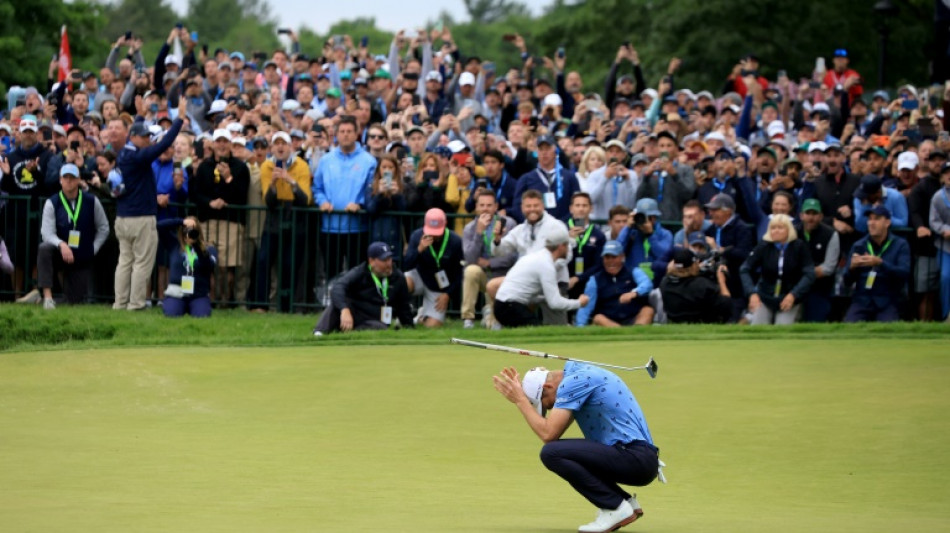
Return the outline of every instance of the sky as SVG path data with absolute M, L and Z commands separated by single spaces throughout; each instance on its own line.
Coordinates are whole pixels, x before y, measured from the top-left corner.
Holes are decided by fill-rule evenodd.
M 391 0 L 267 0 L 280 26 L 288 25 L 296 29 L 302 26 L 307 26 L 318 33 L 325 33 L 334 22 L 342 20 L 374 16 L 378 28 L 395 32 L 400 29 L 417 27 L 429 19 L 435 19 L 442 10 L 449 12 L 455 20 L 466 21 L 468 17 L 462 0 L 449 0 L 442 2 L 418 0 L 395 1 Z M 526 5 L 535 15 L 540 14 L 543 8 L 552 3 L 551 0 L 518 0 Z M 170 5 L 176 12 L 183 14 L 187 12 L 188 0 L 168 0 Z

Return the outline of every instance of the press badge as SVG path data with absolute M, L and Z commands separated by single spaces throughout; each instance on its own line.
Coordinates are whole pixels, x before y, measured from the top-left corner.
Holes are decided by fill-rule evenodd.
M 69 248 L 78 248 L 80 244 L 80 231 L 74 230 L 70 230 L 68 236 L 67 243 Z
M 584 272 L 584 260 L 583 256 L 578 255 L 575 259 L 575 273 L 579 274 Z
M 182 276 L 180 285 L 182 290 L 183 294 L 188 295 L 194 294 L 194 276 Z
M 444 270 L 438 270 L 435 275 L 438 286 L 441 290 L 449 286 L 449 281 L 447 276 Z
M 774 297 L 778 298 L 780 296 L 781 292 L 782 283 L 781 280 L 777 280 L 776 283 L 774 290 Z
M 545 207 L 547 209 L 552 209 L 557 207 L 555 192 L 546 192 L 543 196 Z
M 872 289 L 875 282 L 877 273 L 875 270 L 871 270 L 868 275 L 866 279 L 865 285 L 865 289 Z
M 390 325 L 392 321 L 392 306 L 382 306 L 381 309 L 380 321 L 386 325 Z

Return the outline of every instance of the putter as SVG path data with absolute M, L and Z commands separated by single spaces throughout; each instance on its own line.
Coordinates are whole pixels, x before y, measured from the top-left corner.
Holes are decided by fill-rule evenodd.
M 558 360 L 578 362 L 625 371 L 645 370 L 651 378 L 655 379 L 658 369 L 657 364 L 651 355 L 646 365 L 629 367 L 572 358 L 555 355 L 539 351 L 529 350 L 462 339 L 456 338 L 452 338 L 450 342 L 454 344 L 497 351 L 509 352 L 532 357 L 556 359 Z

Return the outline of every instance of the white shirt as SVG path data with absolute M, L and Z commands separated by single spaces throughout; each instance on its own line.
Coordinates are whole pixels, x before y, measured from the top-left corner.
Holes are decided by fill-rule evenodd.
M 541 218 L 533 225 L 526 221 L 516 226 L 506 233 L 498 246 L 493 246 L 492 254 L 496 257 L 508 255 L 515 252 L 521 257 L 539 250 L 546 250 L 545 245 L 546 237 L 559 226 L 567 229 L 566 224 L 544 211 Z M 557 282 L 569 282 L 569 273 L 565 263 L 573 260 L 573 252 L 569 249 L 564 266 L 557 266 Z
M 594 219 L 604 220 L 609 219 L 609 210 L 616 205 L 623 205 L 632 209 L 636 202 L 636 194 L 640 179 L 635 172 L 629 169 L 627 178 L 618 175 L 608 179 L 606 175 L 608 165 L 589 173 L 587 191 L 592 200 L 592 209 L 590 217 Z
M 545 248 L 522 256 L 506 275 L 496 295 L 497 300 L 505 302 L 516 302 L 526 305 L 544 300 L 550 308 L 556 310 L 578 310 L 580 301 L 567 299 L 561 296 L 557 282 L 557 274 L 554 260 L 550 251 Z

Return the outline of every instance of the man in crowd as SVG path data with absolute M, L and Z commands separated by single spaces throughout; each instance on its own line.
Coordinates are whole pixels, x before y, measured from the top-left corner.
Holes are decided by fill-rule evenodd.
M 414 328 L 410 303 L 411 299 L 405 277 L 401 271 L 392 264 L 393 251 L 387 243 L 374 242 L 367 249 L 368 262 L 360 264 L 347 271 L 331 289 L 331 304 L 323 313 L 314 330 L 314 336 L 321 337 L 331 332 L 338 331 L 345 333 L 353 330 L 376 329 L 389 329 L 394 318 L 398 319 L 402 327 Z
M 445 316 L 451 295 L 455 294 L 463 280 L 463 272 L 462 268 L 463 254 L 462 240 L 447 228 L 445 213 L 441 209 L 433 208 L 426 213 L 423 227 L 413 232 L 410 238 L 404 264 L 407 269 L 406 276 L 409 293 L 414 296 L 423 296 L 423 304 L 419 316 L 425 326 L 431 328 L 441 327 L 445 321 Z
M 890 322 L 899 320 L 899 304 L 909 276 L 911 267 L 911 257 L 909 245 L 906 240 L 889 232 L 892 222 L 890 211 L 884 205 L 875 205 L 867 211 L 867 236 L 857 241 L 851 248 L 845 269 L 845 278 L 846 282 L 855 284 L 851 305 L 844 318 L 845 322 L 871 321 L 876 322 Z
M 936 296 L 939 289 L 939 277 L 940 265 L 936 245 L 930 227 L 931 199 L 941 190 L 940 179 L 941 168 L 948 158 L 943 151 L 932 151 L 922 167 L 926 167 L 926 172 L 907 194 L 909 224 L 913 232 L 910 239 L 911 250 L 914 257 L 912 291 L 917 309 L 917 319 L 923 321 L 933 320 L 935 316 Z
M 38 248 L 38 284 L 43 294 L 44 309 L 55 309 L 52 291 L 56 272 L 61 272 L 63 276 L 63 289 L 67 304 L 83 303 L 88 295 L 89 282 L 92 275 L 93 259 L 109 235 L 109 225 L 104 209 L 96 196 L 80 190 L 80 171 L 75 165 L 67 164 L 62 167 L 60 173 L 61 191 L 48 199 L 44 205 L 41 230 L 42 242 Z
M 151 134 L 144 121 L 138 120 L 132 124 L 128 141 L 117 156 L 116 166 L 121 184 L 110 178 L 117 204 L 115 226 L 115 231 L 119 244 L 119 258 L 115 273 L 115 296 L 114 309 L 135 311 L 146 308 L 147 285 L 155 262 L 158 240 L 156 216 L 158 209 L 156 182 L 151 164 L 172 145 L 183 124 L 182 118 L 176 118 L 169 129 L 157 144 L 152 145 L 150 140 Z M 178 109 L 179 117 L 185 117 L 188 99 L 181 97 Z
M 464 228 L 462 239 L 463 254 L 466 266 L 463 273 L 461 316 L 464 328 L 474 327 L 476 301 L 480 293 L 484 293 L 486 302 L 482 312 L 482 323 L 487 327 L 492 327 L 495 323 L 491 315 L 493 300 L 486 290 L 488 281 L 497 277 L 504 276 L 517 259 L 517 251 L 504 256 L 494 257 L 492 251 L 495 235 L 503 232 L 505 227 L 513 227 L 517 224 L 512 218 L 498 214 L 498 204 L 494 193 L 486 189 L 477 189 L 475 203 L 476 219 L 468 222 Z
M 601 268 L 601 253 L 607 240 L 602 231 L 591 221 L 590 216 L 592 205 L 590 194 L 583 192 L 574 193 L 571 203 L 571 217 L 566 220 L 572 240 L 572 249 L 573 261 L 568 262 L 569 284 L 569 296 L 575 298 L 584 292 L 584 288 L 589 278 Z
M 629 268 L 623 264 L 625 257 L 623 247 L 619 241 L 610 241 L 604 245 L 602 253 L 603 268 L 590 277 L 584 291 L 590 302 L 578 311 L 575 324 L 580 327 L 592 324 L 605 327 L 617 327 L 633 325 L 648 325 L 653 322 L 654 310 L 648 303 L 648 296 L 653 287 L 652 280 L 638 267 Z
M 505 159 L 503 154 L 496 150 L 490 150 L 483 155 L 483 165 L 486 173 L 485 180 L 473 180 L 472 189 L 483 188 L 493 193 L 500 213 L 505 215 L 514 202 L 515 191 L 517 186 L 515 181 L 505 169 Z M 475 194 L 472 194 L 466 202 L 466 210 L 470 212 L 475 211 Z
M 737 322 L 745 311 L 746 302 L 739 271 L 742 264 L 754 248 L 756 241 L 753 228 L 738 218 L 735 213 L 736 204 L 729 195 L 722 193 L 713 197 L 711 201 L 706 205 L 712 224 L 705 231 L 706 235 L 711 238 L 715 246 L 714 250 L 722 254 L 727 271 L 727 285 L 733 301 L 733 311 L 730 321 Z
M 639 178 L 627 165 L 627 154 L 625 145 L 617 139 L 609 141 L 606 145 L 607 160 L 606 165 L 590 173 L 587 189 L 592 201 L 592 216 L 597 219 L 607 219 L 610 208 L 616 205 L 633 205 L 636 199 Z
M 896 226 L 901 227 L 908 225 L 908 216 L 906 199 L 896 190 L 882 185 L 882 180 L 876 175 L 867 175 L 860 179 L 860 186 L 854 191 L 853 210 L 855 218 L 855 229 L 862 233 L 868 232 L 867 219 L 867 213 L 874 207 L 880 205 L 887 208 L 889 215 L 888 219 Z
M 733 317 L 733 307 L 731 293 L 727 284 L 727 267 L 723 264 L 710 264 L 711 272 L 702 270 L 701 262 L 692 248 L 706 245 L 704 237 L 698 236 L 686 247 L 677 247 L 674 251 L 667 275 L 662 280 L 659 288 L 662 296 L 663 306 L 667 321 L 671 323 L 726 323 Z
M 826 322 L 829 316 L 832 308 L 832 298 L 834 294 L 835 274 L 839 262 L 841 249 L 839 235 L 833 228 L 824 223 L 821 204 L 815 197 L 803 201 L 801 217 L 803 230 L 801 238 L 805 239 L 810 251 L 814 265 L 816 278 L 802 304 L 802 321 L 807 322 Z
M 538 162 L 537 169 L 527 173 L 519 178 L 515 196 L 515 202 L 509 215 L 518 220 L 524 220 L 521 203 L 522 194 L 526 191 L 533 190 L 539 191 L 542 195 L 543 205 L 549 214 L 560 220 L 566 219 L 569 215 L 569 206 L 574 193 L 580 191 L 580 186 L 573 171 L 562 167 L 559 161 L 556 143 L 552 136 L 544 136 L 537 139 L 538 153 Z
M 693 168 L 678 161 L 679 147 L 676 137 L 668 131 L 664 131 L 657 134 L 657 147 L 659 151 L 659 157 L 650 163 L 646 168 L 637 192 L 637 199 L 651 198 L 657 201 L 662 220 L 676 220 L 681 218 L 683 205 L 692 198 L 696 190 L 696 183 L 693 173 Z

